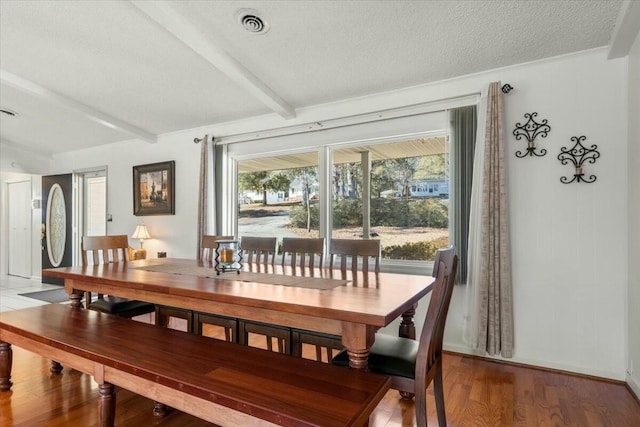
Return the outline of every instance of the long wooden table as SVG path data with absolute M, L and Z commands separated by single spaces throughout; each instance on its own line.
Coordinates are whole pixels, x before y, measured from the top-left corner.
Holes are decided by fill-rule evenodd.
M 402 315 L 399 335 L 415 338 L 413 318 L 418 301 L 431 291 L 433 277 L 385 273 L 355 273 L 326 269 L 293 269 L 286 267 L 245 266 L 243 274 L 228 271 L 217 276 L 212 264 L 206 261 L 164 258 L 88 266 L 65 267 L 46 270 L 48 275 L 63 278 L 73 306 L 81 307 L 84 291 L 90 291 L 187 309 L 339 335 L 348 351 L 351 367 L 365 369 L 369 352 L 375 338 L 375 332 Z M 290 283 L 292 277 L 309 279 L 296 284 L 280 285 L 273 283 Z M 318 289 L 319 285 L 327 285 L 328 289 Z

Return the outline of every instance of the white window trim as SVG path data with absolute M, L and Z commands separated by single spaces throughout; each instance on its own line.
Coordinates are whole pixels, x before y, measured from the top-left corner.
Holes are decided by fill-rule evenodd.
M 374 145 L 398 142 L 410 139 L 442 136 L 449 137 L 449 129 L 439 129 L 420 132 L 375 138 L 368 138 L 327 144 L 323 146 L 316 146 L 293 149 L 284 149 L 272 151 L 268 153 L 231 155 L 224 151 L 223 156 L 223 178 L 224 182 L 222 198 L 225 208 L 223 212 L 223 227 L 222 234 L 228 234 L 238 235 L 238 224 L 237 215 L 238 209 L 237 186 L 237 174 L 239 161 L 294 154 L 305 153 L 316 151 L 318 155 L 318 165 L 320 192 L 320 219 L 319 235 L 329 242 L 331 237 L 332 224 L 331 205 L 325 196 L 331 187 L 331 176 L 333 153 L 336 150 L 362 145 Z M 430 274 L 433 267 L 433 262 L 402 260 L 381 259 L 380 265 L 381 271 L 421 275 Z M 328 263 L 328 244 L 325 248 L 325 257 Z

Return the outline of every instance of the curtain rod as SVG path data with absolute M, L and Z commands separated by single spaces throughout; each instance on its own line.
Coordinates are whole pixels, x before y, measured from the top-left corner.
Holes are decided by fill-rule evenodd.
M 440 99 L 438 100 L 382 110 L 361 114 L 305 123 L 284 127 L 260 130 L 239 134 L 233 134 L 225 136 L 220 136 L 217 141 L 218 144 L 227 144 L 272 138 L 276 137 L 299 134 L 373 122 L 438 112 L 453 108 L 452 103 L 467 103 L 467 105 L 477 101 L 481 93 L 477 92 L 458 96 Z

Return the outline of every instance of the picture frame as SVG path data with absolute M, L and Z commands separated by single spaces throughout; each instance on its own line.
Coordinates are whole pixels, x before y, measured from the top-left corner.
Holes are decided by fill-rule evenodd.
M 134 215 L 139 216 L 162 215 L 175 215 L 175 161 L 167 161 L 156 163 L 143 165 L 133 166 L 133 189 Z

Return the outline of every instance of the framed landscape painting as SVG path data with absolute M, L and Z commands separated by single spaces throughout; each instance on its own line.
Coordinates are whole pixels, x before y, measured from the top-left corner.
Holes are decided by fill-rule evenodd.
M 134 215 L 138 216 L 159 215 L 171 215 L 175 214 L 175 180 L 174 175 L 175 165 L 175 161 L 169 161 L 158 163 L 134 166 L 133 169 Z

